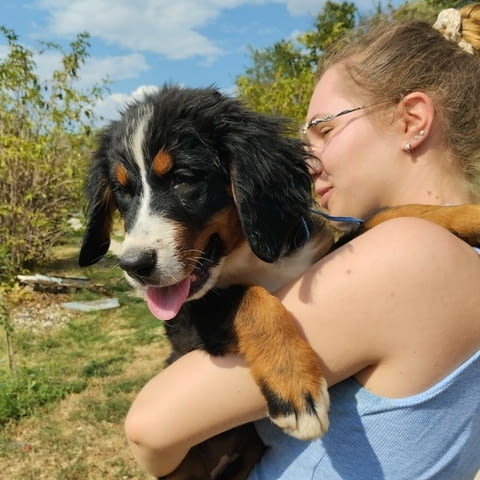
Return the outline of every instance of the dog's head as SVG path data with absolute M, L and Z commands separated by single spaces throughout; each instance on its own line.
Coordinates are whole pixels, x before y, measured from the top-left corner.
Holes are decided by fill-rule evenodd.
M 112 123 L 101 134 L 98 148 L 94 155 L 87 183 L 87 193 L 89 201 L 88 222 L 78 263 L 83 266 L 95 264 L 109 249 L 113 212 L 118 209 L 125 223 L 125 238 L 120 256 L 120 264 L 130 278 L 142 285 L 167 288 L 151 288 L 151 295 L 162 295 L 162 302 L 181 296 L 196 298 L 214 286 L 222 259 L 246 241 L 255 255 L 266 262 L 271 262 L 303 245 L 308 235 L 305 225 L 311 203 L 311 180 L 306 163 L 307 155 L 300 140 L 288 135 L 288 125 L 284 120 L 252 112 L 236 100 L 221 94 L 215 89 L 189 89 L 167 86 L 128 106 L 119 120 Z

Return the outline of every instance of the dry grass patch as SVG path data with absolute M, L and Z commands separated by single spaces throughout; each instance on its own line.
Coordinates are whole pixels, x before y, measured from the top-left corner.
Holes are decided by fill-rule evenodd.
M 147 345 L 142 347 L 137 347 L 135 357 L 121 375 L 98 379 L 83 392 L 70 395 L 46 413 L 7 425 L 2 432 L 0 467 L 7 480 L 79 480 L 132 479 L 141 480 L 150 478 L 139 469 L 130 454 L 123 430 L 123 419 L 136 393 L 143 384 L 162 368 L 164 360 L 169 353 L 166 345 L 160 349 Z
M 125 281 L 114 256 L 109 255 L 93 268 L 80 270 L 76 267 L 79 239 L 74 238 L 57 251 L 57 259 L 36 272 L 48 275 L 88 276 L 92 282 L 106 286 L 103 292 L 73 291 L 62 294 L 27 292 L 20 300 L 12 337 L 17 368 L 15 376 L 9 372 L 5 346 L 0 342 L 0 478 L 8 480 L 117 480 L 130 479 L 141 480 L 149 478 L 138 468 L 129 451 L 123 428 L 124 418 L 135 395 L 149 379 L 162 369 L 170 350 L 165 338 L 162 324 L 149 313 L 144 301 L 133 295 Z M 67 311 L 61 308 L 61 302 L 99 299 L 103 295 L 119 298 L 121 307 L 114 310 L 87 313 Z

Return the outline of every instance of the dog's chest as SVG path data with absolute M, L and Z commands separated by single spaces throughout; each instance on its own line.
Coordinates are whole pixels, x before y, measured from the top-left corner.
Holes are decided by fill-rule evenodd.
M 302 250 L 271 263 L 264 262 L 254 255 L 246 243 L 224 259 L 220 267 L 221 271 L 217 284 L 218 287 L 224 288 L 234 284 L 249 285 L 260 285 L 272 292 L 280 288 L 299 276 L 311 265 L 318 259 L 318 246 L 311 243 L 306 245 Z

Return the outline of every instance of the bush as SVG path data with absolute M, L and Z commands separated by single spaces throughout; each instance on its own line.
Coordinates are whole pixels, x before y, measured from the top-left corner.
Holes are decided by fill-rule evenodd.
M 94 121 L 93 106 L 101 96 L 104 87 L 95 86 L 85 93 L 74 88 L 79 69 L 87 58 L 88 34 L 81 34 L 71 43 L 69 52 L 63 52 L 60 47 L 52 44 L 44 45 L 46 49 L 60 51 L 63 55 L 60 68 L 54 71 L 50 79 L 42 80 L 37 73 L 33 53 L 19 44 L 17 36 L 10 30 L 0 26 L 0 32 L 7 39 L 9 52 L 0 62 L 0 282 L 10 280 L 23 269 L 28 268 L 48 258 L 51 247 L 68 231 L 67 219 L 69 214 L 80 209 L 83 172 L 91 147 Z

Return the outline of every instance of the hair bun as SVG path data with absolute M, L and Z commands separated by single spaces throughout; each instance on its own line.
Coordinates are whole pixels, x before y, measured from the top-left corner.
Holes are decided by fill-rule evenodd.
M 432 27 L 442 33 L 445 38 L 458 44 L 460 48 L 461 48 L 468 53 L 473 54 L 474 50 L 473 46 L 462 37 L 462 16 L 459 10 L 453 8 L 449 8 L 441 11 Z

